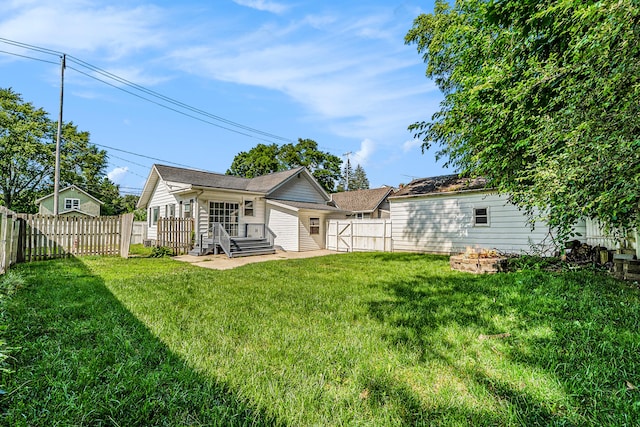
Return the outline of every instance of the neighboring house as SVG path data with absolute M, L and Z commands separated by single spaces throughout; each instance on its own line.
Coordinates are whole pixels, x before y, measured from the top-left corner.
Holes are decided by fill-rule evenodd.
M 486 180 L 479 178 L 473 179 L 461 178 L 457 175 L 415 179 L 390 197 L 393 242 L 394 250 L 450 254 L 464 252 L 469 249 L 477 250 L 486 249 L 512 253 L 529 252 L 534 244 L 549 243 L 549 227 L 542 223 L 536 223 L 535 229 L 531 229 L 527 216 L 515 206 L 509 203 L 505 196 L 500 196 L 486 187 Z M 575 228 L 584 236 L 586 230 L 584 222 Z
M 210 240 L 218 237 L 220 228 L 233 240 L 232 244 L 240 244 L 244 239 L 273 237 L 273 246 L 289 251 L 307 251 L 325 248 L 326 220 L 336 215 L 344 216 L 341 210 L 328 204 L 330 197 L 310 173 L 303 167 L 250 179 L 208 172 L 162 165 L 153 165 L 137 206 L 148 210 L 147 239 L 157 240 L 157 220 L 162 217 L 190 217 L 194 219 L 196 249 L 194 253 L 203 254 L 217 246 Z
M 100 206 L 104 203 L 73 184 L 60 190 L 58 196 L 58 214 L 62 216 L 88 216 L 95 217 L 100 215 Z M 53 193 L 36 200 L 35 202 L 39 207 L 39 215 L 54 215 L 54 195 Z
M 348 216 L 354 219 L 367 219 L 390 218 L 390 208 L 388 198 L 393 192 L 393 187 L 380 187 L 382 188 L 350 191 L 335 193 L 331 194 L 331 199 L 334 205 L 342 210 L 351 212 Z

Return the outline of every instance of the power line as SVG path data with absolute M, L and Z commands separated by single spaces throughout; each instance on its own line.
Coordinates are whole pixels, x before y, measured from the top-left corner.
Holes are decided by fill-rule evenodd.
M 186 165 L 169 161 L 153 157 L 135 153 L 128 151 L 96 143 L 92 143 L 94 145 L 106 148 L 117 151 L 124 152 L 124 153 L 136 156 L 153 160 L 182 167 L 189 168 L 193 168 L 190 166 Z
M 270 142 L 274 140 L 289 142 L 296 142 L 291 139 L 250 127 L 213 114 L 161 94 L 130 81 L 70 55 L 67 55 L 68 60 L 97 74 L 150 96 L 161 100 L 162 102 L 156 101 L 106 81 L 90 73 L 82 71 L 77 68 L 68 66 L 72 70 L 131 95 L 161 107 L 193 119 L 245 136 Z M 50 55 L 62 56 L 65 54 L 53 50 L 15 41 L 10 39 L 0 38 L 1 42 L 24 49 L 31 50 Z M 15 53 L 0 51 L 4 53 L 29 59 L 52 63 L 54 62 Z M 214 121 L 224 123 L 227 127 L 182 111 L 177 108 L 186 110 Z M 174 108 L 169 105 L 179 107 Z
M 3 53 L 23 58 L 28 59 L 34 60 L 51 64 L 58 65 L 58 62 L 51 61 L 38 58 L 20 54 L 6 51 L 0 49 L 0 53 Z

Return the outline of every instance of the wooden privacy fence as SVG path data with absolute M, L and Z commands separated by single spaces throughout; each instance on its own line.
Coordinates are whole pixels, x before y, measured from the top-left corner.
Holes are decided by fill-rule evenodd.
M 126 258 L 128 254 L 133 220 L 133 214 L 127 214 L 120 216 L 83 217 L 34 215 L 18 214 L 17 216 L 20 221 L 20 245 L 22 249 L 22 256 L 17 260 L 27 262 L 71 256 L 94 255 L 119 255 Z
M 11 266 L 18 262 L 18 258 L 21 255 L 19 241 L 20 233 L 20 221 L 16 218 L 16 214 L 4 207 L 0 206 L 0 274 L 2 274 Z
M 168 247 L 177 255 L 186 253 L 193 248 L 194 236 L 194 223 L 192 218 L 159 218 L 157 224 L 157 245 L 163 247 Z
M 365 219 L 361 220 L 329 220 L 327 225 L 326 242 L 327 249 L 343 252 L 366 251 L 376 251 L 389 252 L 393 251 L 391 220 L 387 219 Z

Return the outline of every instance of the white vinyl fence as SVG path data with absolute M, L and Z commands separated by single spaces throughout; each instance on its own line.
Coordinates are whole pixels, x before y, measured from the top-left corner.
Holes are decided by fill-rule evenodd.
M 387 219 L 365 219 L 361 220 L 329 220 L 327 225 L 326 244 L 327 249 L 342 252 L 375 251 L 389 252 L 393 251 L 392 232 L 391 221 Z

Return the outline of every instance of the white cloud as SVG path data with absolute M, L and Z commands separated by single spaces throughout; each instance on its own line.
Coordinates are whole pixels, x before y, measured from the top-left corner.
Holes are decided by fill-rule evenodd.
M 372 140 L 368 139 L 364 139 L 360 144 L 360 148 L 354 155 L 354 163 L 359 164 L 363 166 L 367 164 L 368 160 L 375 151 L 375 144 Z
M 107 177 L 115 184 L 119 184 L 123 179 L 126 175 L 129 169 L 128 167 L 117 167 L 107 173 Z
M 413 139 L 405 142 L 404 143 L 402 147 L 403 148 L 403 152 L 408 153 L 406 152 L 412 151 L 417 147 L 421 147 L 422 141 L 418 139 Z
M 25 43 L 44 46 L 51 49 L 63 51 L 68 54 L 87 52 L 102 52 L 105 57 L 113 59 L 145 49 L 163 46 L 167 40 L 166 34 L 162 29 L 162 24 L 166 18 L 165 13 L 159 7 L 147 5 L 130 8 L 114 6 L 98 6 L 82 0 L 46 0 L 35 2 L 15 2 L 0 22 L 0 33 L 5 37 Z
M 289 8 L 285 4 L 264 0 L 233 0 L 236 4 L 258 10 L 263 11 L 272 12 L 270 13 L 280 14 L 284 12 Z

